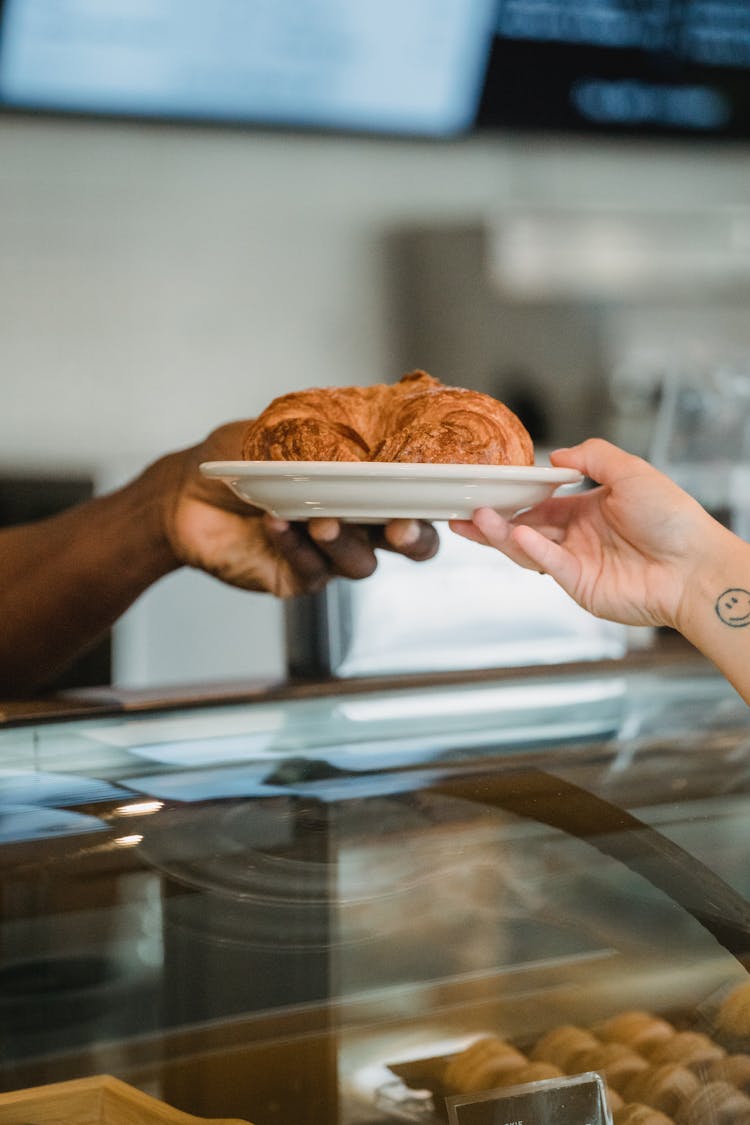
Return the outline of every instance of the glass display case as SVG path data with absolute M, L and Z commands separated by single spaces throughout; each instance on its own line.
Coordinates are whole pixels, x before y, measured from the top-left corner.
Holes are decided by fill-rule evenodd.
M 2 1109 L 7 1092 L 107 1073 L 189 1114 L 272 1123 L 367 1125 L 394 1121 L 441 1122 L 450 1095 L 590 1071 L 606 1079 L 611 1108 L 642 1102 L 678 1121 L 747 1121 L 750 1013 L 741 1006 L 750 949 L 750 712 L 725 682 L 698 658 L 643 658 L 584 666 L 273 690 L 250 699 L 19 721 L 0 726 L 0 1122 L 29 1121 Z M 713 1115 L 697 1117 L 700 1096 L 710 1099 Z M 493 1064 L 476 1065 L 476 1051 L 493 1053 Z

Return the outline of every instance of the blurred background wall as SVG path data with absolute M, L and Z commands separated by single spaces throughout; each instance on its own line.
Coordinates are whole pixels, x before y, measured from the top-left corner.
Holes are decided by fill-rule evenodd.
M 501 136 L 434 143 L 134 124 L 8 117 L 0 123 L 0 470 L 8 473 L 91 475 L 98 490 L 112 488 L 164 451 L 194 442 L 222 421 L 254 414 L 278 393 L 307 386 L 392 380 L 407 366 L 425 366 L 444 378 L 456 377 L 454 354 L 442 371 L 426 320 L 422 336 L 404 330 L 404 311 L 419 301 L 419 265 L 394 252 L 404 231 L 491 231 L 503 215 L 524 207 L 714 208 L 750 205 L 748 158 L 743 147 Z M 715 301 L 552 302 L 542 309 L 549 332 L 538 330 L 541 320 L 521 325 L 519 307 L 497 300 L 494 370 L 509 379 L 527 350 L 517 340 L 534 339 L 532 382 L 543 404 L 547 393 L 564 421 L 549 439 L 570 441 L 614 428 L 610 389 L 611 375 L 641 361 L 658 367 L 667 351 L 750 354 L 746 291 L 741 284 Z M 270 598 L 228 590 L 203 575 L 185 572 L 170 577 L 148 592 L 116 627 L 114 680 L 129 686 L 282 674 L 282 606 Z M 456 273 L 448 266 L 430 281 L 451 302 Z M 593 389 L 586 410 L 565 410 L 565 395 L 580 395 L 582 385 Z M 489 372 L 466 369 L 463 382 L 486 384 Z

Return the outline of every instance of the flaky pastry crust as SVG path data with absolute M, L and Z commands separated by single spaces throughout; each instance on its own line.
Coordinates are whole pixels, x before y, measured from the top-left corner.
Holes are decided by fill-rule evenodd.
M 245 460 L 356 461 L 515 465 L 533 464 L 533 446 L 530 436 L 516 415 L 507 406 L 488 395 L 467 389 L 447 386 L 423 371 L 413 371 L 393 385 L 380 384 L 364 387 L 320 388 L 287 394 L 274 400 L 249 427 L 244 438 L 242 455 Z

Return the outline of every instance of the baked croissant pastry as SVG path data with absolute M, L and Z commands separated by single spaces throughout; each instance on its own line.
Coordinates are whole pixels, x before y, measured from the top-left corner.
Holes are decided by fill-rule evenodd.
M 275 399 L 247 429 L 241 454 L 245 460 L 359 461 L 513 465 L 532 465 L 534 444 L 519 418 L 505 405 L 489 395 L 463 388 L 449 387 L 422 371 L 413 371 L 393 385 L 379 384 L 366 387 L 322 388 L 290 393 Z

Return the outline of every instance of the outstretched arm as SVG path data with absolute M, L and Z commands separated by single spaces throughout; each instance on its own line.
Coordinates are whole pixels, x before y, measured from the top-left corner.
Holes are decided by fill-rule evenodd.
M 573 495 L 553 497 L 509 522 L 490 509 L 477 510 L 472 521 L 457 521 L 451 525 L 458 533 L 497 548 L 523 566 L 547 573 L 582 606 L 599 617 L 635 625 L 665 625 L 676 629 L 718 666 L 746 701 L 750 703 L 750 546 L 723 526 L 671 480 L 644 461 L 602 440 L 594 439 L 551 455 L 554 465 L 578 469 L 599 484 L 597 488 Z
M 364 578 L 376 568 L 375 547 L 385 547 L 418 561 L 432 556 L 438 548 L 437 535 L 431 525 L 401 520 L 379 529 L 342 525 L 331 519 L 314 520 L 305 526 L 278 521 L 247 506 L 219 482 L 204 479 L 197 470 L 201 461 L 237 459 L 246 422 L 221 427 L 199 445 L 164 457 L 123 488 L 41 522 L 0 531 L 0 697 L 22 696 L 44 687 L 84 649 L 94 643 L 148 586 L 184 564 L 203 570 L 232 585 L 285 597 L 320 590 L 333 575 Z
M 10 528 L 0 532 L 0 696 L 11 697 L 26 695 L 49 682 L 81 652 L 94 643 L 146 588 L 178 564 L 158 524 L 162 472 L 148 469 L 144 475 L 123 489 L 34 524 Z

